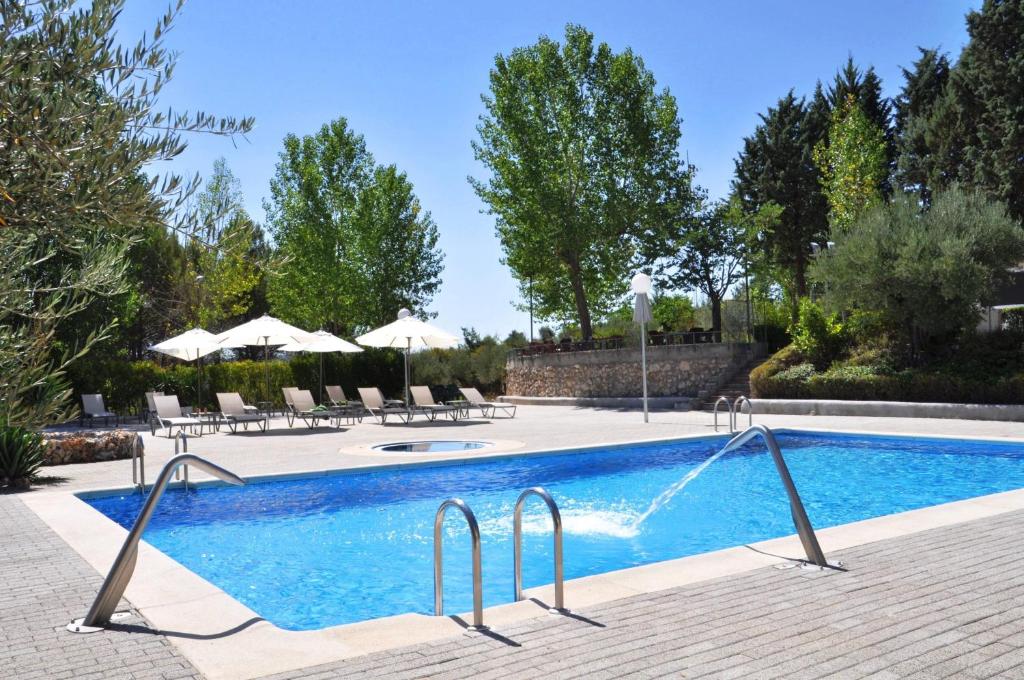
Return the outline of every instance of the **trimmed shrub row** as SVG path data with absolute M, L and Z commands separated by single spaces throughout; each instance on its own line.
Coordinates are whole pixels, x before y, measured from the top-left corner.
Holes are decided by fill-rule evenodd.
M 106 406 L 114 411 L 131 412 L 145 404 L 144 392 L 154 390 L 178 395 L 181 405 L 197 406 L 197 367 L 195 363 L 176 362 L 162 365 L 154 361 L 128 362 L 122 359 L 86 359 L 75 363 L 68 369 L 76 400 L 83 393 L 101 393 L 104 397 Z M 242 360 L 204 364 L 202 368 L 202 395 L 204 408 L 216 408 L 215 393 L 220 392 L 239 392 L 248 403 L 267 399 L 267 372 L 270 378 L 270 400 L 279 405 L 283 400 L 281 387 L 296 386 L 318 393 L 320 359 L 319 355 L 296 355 L 287 360 L 273 359 L 268 362 Z M 327 354 L 323 356 L 324 384 L 340 384 L 350 398 L 357 398 L 356 387 L 379 386 L 387 397 L 400 397 L 403 389 L 403 360 L 401 354 L 393 350 L 369 349 L 360 354 Z
M 946 403 L 1024 404 L 1024 374 L 983 379 L 910 369 L 887 374 L 879 372 L 871 366 L 835 366 L 823 372 L 816 372 L 811 364 L 804 362 L 793 346 L 781 350 L 751 372 L 750 377 L 752 394 L 755 398 L 843 400 L 868 401 L 896 401 Z

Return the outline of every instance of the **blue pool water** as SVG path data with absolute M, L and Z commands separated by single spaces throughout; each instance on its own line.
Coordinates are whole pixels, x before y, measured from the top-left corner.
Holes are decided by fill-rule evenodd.
M 512 601 L 512 511 L 519 493 L 528 486 L 544 485 L 562 508 L 565 532 L 565 577 L 573 578 L 690 555 L 794 533 L 788 506 L 769 454 L 756 442 L 715 462 L 637 527 L 635 523 L 657 497 L 718 450 L 727 438 L 643 445 L 584 452 L 366 472 L 227 487 L 167 491 L 144 539 L 283 629 L 306 630 L 407 612 L 432 613 L 432 535 L 435 510 L 446 497 L 460 496 L 473 508 L 481 524 L 485 607 Z M 1024 486 L 1024 444 L 780 432 L 779 441 L 813 525 L 819 528 Z M 471 610 L 469 532 L 459 512 L 450 512 L 444 528 L 446 614 Z M 542 502 L 531 499 L 524 517 L 524 580 L 527 587 L 552 582 L 550 527 Z M 142 505 L 142 495 L 91 497 L 85 501 L 124 526 L 130 527 Z

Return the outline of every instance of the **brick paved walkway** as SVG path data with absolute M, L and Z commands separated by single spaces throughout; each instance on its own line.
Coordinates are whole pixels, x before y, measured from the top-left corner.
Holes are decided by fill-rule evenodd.
M 573 618 L 543 617 L 497 631 L 501 636 L 460 637 L 277 676 L 283 678 L 423 677 L 478 678 L 531 677 L 564 678 L 681 677 L 784 678 L 1024 678 L 1024 511 L 866 545 L 829 556 L 846 562 L 848 573 L 771 568 L 583 609 Z M 16 498 L 0 496 L 0 581 L 4 590 L 0 610 L 0 676 L 18 678 L 178 678 L 199 676 L 162 636 L 150 633 L 141 619 L 130 620 L 122 629 L 81 637 L 64 632 L 64 622 L 83 613 L 102 579 Z
M 67 632 L 64 627 L 71 619 L 84 616 L 103 579 L 15 496 L 0 496 L 0 677 L 15 680 L 74 678 L 78 680 L 124 678 L 201 678 L 196 670 L 161 636 L 150 633 L 144 621 L 137 616 L 122 620 L 118 631 L 79 635 Z

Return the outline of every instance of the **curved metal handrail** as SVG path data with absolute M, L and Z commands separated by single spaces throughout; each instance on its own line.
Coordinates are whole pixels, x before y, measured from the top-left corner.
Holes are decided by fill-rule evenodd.
M 144 443 L 141 436 L 136 434 L 135 440 L 133 444 L 132 459 L 132 474 L 133 486 L 143 494 L 145 490 L 144 448 Z
M 522 589 L 522 513 L 525 502 L 530 495 L 536 495 L 545 502 L 551 515 L 554 529 L 553 533 L 554 547 L 554 579 L 555 607 L 549 611 L 556 612 L 565 612 L 564 602 L 562 521 L 557 505 L 549 493 L 543 487 L 532 487 L 522 492 L 515 505 L 514 518 L 514 601 L 523 600 Z
M 735 430 L 734 425 L 734 421 L 733 404 L 724 396 L 720 396 L 715 402 L 713 411 L 714 417 L 714 428 L 717 433 L 718 429 L 718 405 L 724 402 L 729 409 L 729 430 L 731 434 Z
M 138 544 L 172 475 L 180 465 L 190 464 L 232 485 L 244 485 L 246 481 L 229 471 L 205 459 L 187 453 L 173 457 L 162 469 L 141 511 L 124 542 L 87 615 L 68 624 L 67 629 L 73 632 L 93 632 L 99 630 L 108 623 L 134 571 L 138 552 Z
M 805 510 L 773 432 L 768 427 L 759 424 L 750 427 L 730 440 L 723 449 L 723 452 L 734 450 L 752 439 L 759 437 L 765 441 L 787 493 L 790 502 L 792 518 L 809 562 L 821 567 L 829 566 L 817 540 L 816 535 Z
M 748 428 L 752 426 L 753 405 L 751 400 L 744 395 L 739 395 L 733 403 L 733 423 L 734 429 L 738 429 L 738 419 L 742 412 L 743 403 L 746 403 L 748 407 Z
M 177 456 L 181 453 L 188 453 L 188 436 L 182 429 L 174 435 L 174 455 Z M 185 490 L 188 490 L 189 475 L 187 464 L 182 464 L 182 470 L 184 479 L 183 484 Z M 178 470 L 175 470 L 175 480 L 179 479 Z M 182 447 L 179 451 L 179 441 Z
M 468 628 L 472 630 L 482 630 L 486 628 L 483 623 L 482 596 L 481 545 L 479 526 L 473 512 L 465 502 L 458 498 L 452 498 L 443 502 L 439 507 L 435 517 L 434 530 L 434 578 L 435 616 L 443 616 L 443 579 L 441 530 L 446 511 L 451 507 L 456 507 L 462 512 L 469 526 L 472 544 L 473 611 L 473 625 Z

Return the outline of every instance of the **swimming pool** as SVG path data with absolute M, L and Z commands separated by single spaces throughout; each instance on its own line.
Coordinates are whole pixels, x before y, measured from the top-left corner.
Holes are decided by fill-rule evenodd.
M 165 493 L 144 539 L 283 629 L 308 630 L 407 612 L 432 613 L 432 535 L 434 515 L 442 499 L 461 496 L 474 510 L 481 525 L 485 607 L 512 601 L 512 510 L 520 491 L 539 484 L 549 490 L 562 510 L 565 534 L 565 577 L 569 579 L 690 555 L 795 533 L 783 490 L 768 454 L 758 441 L 721 458 L 637 525 L 658 497 L 720 448 L 728 437 L 716 438 L 352 473 L 251 484 L 245 487 L 210 487 Z M 820 528 L 976 496 L 1024 487 L 1024 444 L 781 432 L 778 438 L 813 525 Z M 458 513 L 450 513 L 445 525 L 445 613 L 471 609 L 470 547 L 467 526 Z M 551 582 L 551 537 L 545 509 L 538 499 L 530 500 L 524 518 L 524 583 L 528 587 Z M 88 497 L 83 500 L 127 528 L 134 521 L 143 500 L 142 495 Z

